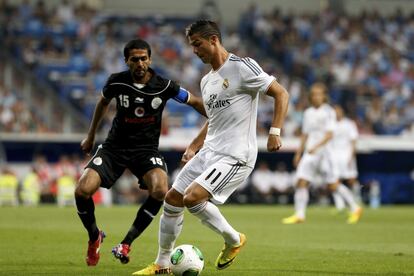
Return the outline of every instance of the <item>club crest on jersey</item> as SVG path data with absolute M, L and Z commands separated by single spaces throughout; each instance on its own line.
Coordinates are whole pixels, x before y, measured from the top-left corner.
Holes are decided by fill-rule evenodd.
M 151 105 L 153 109 L 157 109 L 162 103 L 162 99 L 158 97 L 156 97 L 151 101 Z
M 143 103 L 144 102 L 144 98 L 138 97 L 136 97 L 134 102 L 137 103 Z
M 134 112 L 137 117 L 143 117 L 145 113 L 145 109 L 142 107 L 137 107 Z
M 227 78 L 225 79 L 224 80 L 222 86 L 223 89 L 227 89 L 229 86 L 229 82 Z

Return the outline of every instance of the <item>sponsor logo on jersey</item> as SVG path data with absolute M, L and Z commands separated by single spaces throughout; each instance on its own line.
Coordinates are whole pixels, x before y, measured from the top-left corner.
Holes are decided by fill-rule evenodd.
M 227 89 L 229 86 L 229 82 L 227 78 L 225 79 L 224 80 L 222 86 L 223 89 Z
M 143 103 L 144 102 L 144 98 L 138 97 L 135 98 L 135 103 Z
M 156 97 L 151 101 L 151 105 L 153 109 L 157 109 L 162 103 L 162 99 L 158 97 Z
M 218 100 L 217 98 L 217 94 L 211 94 L 209 99 L 207 103 L 205 104 L 208 106 L 208 110 L 210 110 L 214 108 L 220 108 L 225 107 L 231 104 L 229 99 L 222 100 Z
M 145 109 L 142 107 L 137 107 L 134 112 L 137 117 L 143 117 L 145 113 Z

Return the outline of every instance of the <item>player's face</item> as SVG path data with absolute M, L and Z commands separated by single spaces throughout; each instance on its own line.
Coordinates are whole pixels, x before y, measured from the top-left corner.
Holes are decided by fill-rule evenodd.
M 318 107 L 322 105 L 324 103 L 325 99 L 325 93 L 323 89 L 319 87 L 313 87 L 311 90 L 310 101 L 311 99 L 311 104 L 316 107 Z
M 130 71 L 133 75 L 136 80 L 142 79 L 146 74 L 148 71 L 151 61 L 150 56 L 149 58 L 147 49 L 132 49 L 131 51 L 130 49 L 128 60 L 127 58 L 126 63 L 128 66 Z
M 344 113 L 343 109 L 339 106 L 335 106 L 335 109 L 337 120 L 341 120 L 343 118 L 344 114 Z
M 210 63 L 214 48 L 211 39 L 212 38 L 206 39 L 202 37 L 198 34 L 197 33 L 190 36 L 188 38 L 189 44 L 191 45 L 193 49 L 193 53 L 197 55 L 202 61 L 203 63 L 208 64 Z

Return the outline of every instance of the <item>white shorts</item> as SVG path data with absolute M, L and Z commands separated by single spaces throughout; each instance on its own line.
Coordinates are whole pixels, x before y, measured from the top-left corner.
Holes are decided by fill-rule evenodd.
M 296 179 L 303 179 L 312 183 L 328 184 L 335 183 L 339 178 L 337 165 L 334 161 L 332 154 L 326 151 L 314 154 L 305 153 L 302 157 L 298 165 Z
M 337 164 L 340 179 L 350 179 L 357 178 L 358 175 L 356 163 L 356 161 L 354 158 L 350 163 L 350 156 L 348 155 L 343 155 L 339 154 L 335 156 L 335 157 Z
M 205 148 L 203 148 L 200 152 L 189 161 L 183 168 L 178 175 L 172 186 L 175 190 L 181 194 L 184 194 L 186 189 L 194 182 L 196 182 L 208 191 L 212 196 L 212 201 L 216 204 L 223 204 L 234 191 L 248 179 L 248 177 L 252 171 L 252 168 L 243 164 L 234 158 L 226 155 L 222 155 Z

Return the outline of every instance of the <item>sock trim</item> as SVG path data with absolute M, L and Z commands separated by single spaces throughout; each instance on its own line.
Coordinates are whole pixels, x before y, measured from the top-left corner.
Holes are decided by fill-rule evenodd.
M 205 209 L 207 205 L 207 201 L 200 203 L 194 206 L 188 208 L 189 212 L 193 214 L 197 214 L 201 212 Z

